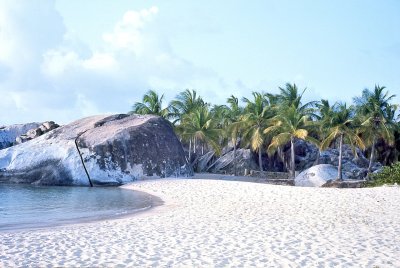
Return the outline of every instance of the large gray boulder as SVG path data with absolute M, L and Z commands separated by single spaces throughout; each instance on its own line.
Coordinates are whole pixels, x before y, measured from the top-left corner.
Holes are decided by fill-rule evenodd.
M 295 186 L 316 187 L 320 187 L 328 182 L 328 181 L 336 179 L 338 174 L 338 170 L 335 166 L 328 164 L 322 164 L 314 166 L 310 168 L 301 172 L 298 176 L 295 177 Z M 348 179 L 345 174 L 342 179 Z
M 17 124 L 6 126 L 1 126 L 0 129 L 0 149 L 2 149 L 10 147 L 14 145 L 16 141 L 16 138 L 24 134 L 33 129 L 37 128 L 42 124 L 40 123 L 32 122 L 34 123 L 21 124 Z
M 120 114 L 111 116 L 101 115 L 81 119 L 67 125 L 58 128 L 27 142 L 0 151 L 0 182 L 25 183 L 44 185 L 89 185 L 89 179 L 96 185 L 117 185 L 150 176 L 160 177 L 181 176 L 190 176 L 193 172 L 191 167 L 187 164 L 181 144 L 175 135 L 169 122 L 157 116 L 145 116 Z

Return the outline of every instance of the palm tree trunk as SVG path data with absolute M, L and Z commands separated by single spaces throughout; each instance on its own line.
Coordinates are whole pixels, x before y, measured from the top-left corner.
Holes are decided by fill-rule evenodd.
M 293 137 L 291 137 L 291 165 L 290 163 L 291 169 L 291 178 L 294 179 L 295 177 L 295 157 L 294 144 Z
M 317 157 L 314 163 L 314 165 L 319 165 L 320 161 L 320 156 L 321 152 L 319 148 L 318 150 Z
M 191 149 L 192 145 L 192 140 L 190 137 L 189 142 L 189 162 L 191 158 L 191 151 L 192 147 Z
M 339 150 L 338 171 L 338 180 L 341 181 L 343 180 L 342 175 L 342 152 L 343 138 L 343 134 L 341 134 L 340 137 Z
M 234 175 L 237 176 L 237 168 L 236 164 L 237 166 L 236 159 L 236 141 L 234 141 L 233 159 L 234 169 Z
M 375 149 L 376 139 L 374 136 L 373 140 L 373 144 L 372 145 L 370 159 L 368 169 L 368 174 L 367 176 L 371 173 L 372 169 L 372 167 L 375 155 Z
M 259 166 L 261 173 L 263 171 L 262 164 L 262 156 L 261 149 L 260 147 L 258 151 L 259 162 Z

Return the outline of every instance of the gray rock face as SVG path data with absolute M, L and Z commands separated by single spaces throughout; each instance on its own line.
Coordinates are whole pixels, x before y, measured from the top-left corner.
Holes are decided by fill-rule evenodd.
M 24 134 L 19 136 L 15 139 L 15 144 L 20 144 L 38 137 L 54 129 L 59 127 L 60 126 L 52 121 L 48 121 L 41 124 L 41 125 L 35 128 L 33 128 L 29 130 Z
M 312 166 L 317 158 L 318 152 L 319 154 L 317 147 L 303 140 L 296 140 L 295 145 L 295 156 L 296 170 L 304 170 Z M 288 150 L 286 154 L 286 159 L 290 160 L 290 150 Z
M 327 183 L 327 182 L 331 180 L 335 180 L 337 177 L 338 172 L 337 167 L 334 166 L 329 164 L 322 164 L 314 166 L 300 173 L 295 179 L 295 185 L 297 186 L 314 187 L 320 187 Z M 345 176 L 343 176 L 343 180 L 344 179 L 348 178 Z
M 89 178 L 96 185 L 117 185 L 132 181 L 149 176 L 165 177 L 176 176 L 189 176 L 193 174 L 192 168 L 187 164 L 181 144 L 175 135 L 171 126 L 166 120 L 156 116 L 122 115 L 108 116 L 94 116 L 78 120 L 72 123 L 56 129 L 27 142 L 0 151 L 0 182 L 27 183 L 46 185 L 89 185 Z
M 365 178 L 367 174 L 367 170 L 369 161 L 359 149 L 357 149 L 357 158 L 353 153 L 351 147 L 347 145 L 343 145 L 342 160 L 342 168 L 343 174 L 350 179 L 357 180 L 361 180 Z M 331 149 L 331 148 L 321 153 L 319 164 L 329 164 L 337 166 L 338 165 L 339 151 L 338 149 Z M 373 164 L 372 171 L 379 170 L 382 166 L 380 163 L 376 162 Z
M 258 169 L 258 165 L 256 163 L 250 150 L 251 149 L 236 149 L 236 162 L 234 159 L 234 152 L 232 151 L 229 152 L 217 159 L 213 166 L 208 169 L 215 173 L 219 173 L 234 174 L 235 170 L 235 161 L 236 163 L 237 175 L 244 175 L 245 169 L 249 170 L 253 170 Z
M 367 174 L 367 170 L 369 161 L 359 149 L 356 150 L 357 154 L 357 158 L 353 153 L 351 147 L 345 144 L 343 145 L 342 168 L 343 174 L 350 179 L 356 180 L 360 180 L 364 179 Z M 298 140 L 295 144 L 295 150 L 296 170 L 305 170 L 313 166 L 317 158 L 318 151 L 315 146 L 307 142 Z M 334 166 L 338 166 L 339 150 L 337 149 L 330 148 L 320 153 L 319 164 L 329 164 Z M 376 161 L 373 165 L 372 170 L 373 171 L 380 169 L 382 165 Z M 286 158 L 290 160 L 290 155 L 287 155 Z
M 0 149 L 2 149 L 10 147 L 14 145 L 17 137 L 26 133 L 30 130 L 33 129 L 37 128 L 41 125 L 40 124 L 35 122 L 33 123 L 21 124 L 17 124 L 8 126 L 4 126 L 0 127 Z
M 227 150 L 227 152 L 219 157 L 214 161 L 212 162 L 214 155 L 213 151 L 208 152 L 199 158 L 197 165 L 197 172 L 204 172 L 206 171 L 214 173 L 234 174 L 235 170 L 234 151 Z M 237 175 L 244 175 L 244 171 L 245 169 L 249 170 L 258 169 L 258 166 L 255 161 L 250 150 L 251 149 L 236 149 L 236 167 Z

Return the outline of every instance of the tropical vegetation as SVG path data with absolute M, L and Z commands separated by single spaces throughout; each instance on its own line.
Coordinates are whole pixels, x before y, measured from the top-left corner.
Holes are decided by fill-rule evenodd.
M 374 174 L 372 174 L 372 179 L 368 182 L 367 186 L 379 186 L 387 184 L 387 185 L 391 185 L 395 184 L 400 185 L 400 162 L 398 162 L 390 166 L 387 166 L 383 167 L 381 172 Z
M 307 89 L 300 90 L 296 84 L 288 83 L 278 89 L 277 94 L 256 91 L 251 93 L 251 97 L 239 97 L 231 95 L 227 100 L 226 104 L 216 105 L 207 102 L 194 90 L 184 90 L 167 104 L 163 103 L 165 97 L 152 90 L 148 91 L 143 97 L 142 101 L 134 104 L 130 113 L 159 115 L 169 120 L 188 152 L 188 160 L 192 161 L 210 151 L 219 154 L 223 148 L 229 144 L 233 147 L 235 160 L 237 149 L 243 148 L 250 149 L 258 160 L 258 168 L 262 171 L 269 167 L 265 162 L 265 158 L 278 157 L 293 179 L 296 169 L 295 151 L 296 141 L 303 140 L 313 143 L 318 149 L 320 153 L 330 147 L 338 148 L 339 152 L 337 180 L 342 180 L 342 150 L 344 144 L 349 145 L 353 150 L 355 157 L 359 151 L 369 158 L 368 175 L 372 172 L 373 161 L 379 161 L 387 166 L 399 162 L 400 150 L 400 127 L 399 104 L 392 103 L 395 96 L 390 94 L 386 88 L 376 85 L 372 90 L 364 89 L 360 96 L 354 97 L 351 105 L 339 102 L 332 104 L 327 100 L 304 102 L 303 97 Z M 290 150 L 290 156 L 283 154 L 283 150 Z M 315 163 L 319 163 L 319 154 Z

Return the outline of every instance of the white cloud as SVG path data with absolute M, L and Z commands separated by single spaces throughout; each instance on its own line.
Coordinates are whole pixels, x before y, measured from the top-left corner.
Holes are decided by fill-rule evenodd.
M 140 55 L 144 53 L 145 49 L 148 49 L 147 45 L 155 45 L 150 43 L 153 40 L 148 40 L 150 36 L 146 31 L 146 26 L 153 21 L 158 12 L 158 7 L 151 7 L 151 8 L 138 11 L 129 11 L 124 14 L 123 19 L 116 24 L 112 33 L 107 33 L 103 34 L 103 38 L 105 42 L 110 43 L 114 48 L 119 49 L 125 49 L 133 51 L 136 55 Z
M 63 25 L 63 19 L 54 7 L 54 1 L 29 0 L 15 1 L 0 1 L 0 92 L 2 96 L 0 103 L 3 111 L 7 110 L 8 114 L 0 113 L 0 124 L 50 120 L 66 123 L 82 116 L 98 113 L 107 113 L 126 112 L 134 102 L 139 100 L 149 88 L 161 91 L 171 98 L 186 88 L 202 88 L 216 95 L 215 88 L 211 89 L 210 85 L 219 84 L 219 79 L 212 71 L 199 68 L 179 57 L 172 51 L 167 37 L 158 30 L 157 21 L 159 11 L 157 7 L 152 7 L 138 11 L 127 11 L 109 32 L 103 34 L 104 43 L 99 45 L 95 51 L 81 42 Z

